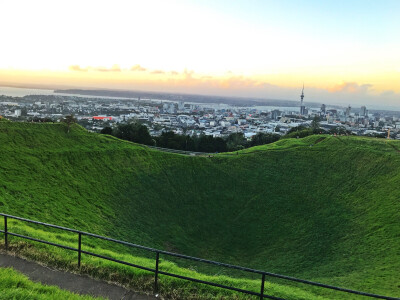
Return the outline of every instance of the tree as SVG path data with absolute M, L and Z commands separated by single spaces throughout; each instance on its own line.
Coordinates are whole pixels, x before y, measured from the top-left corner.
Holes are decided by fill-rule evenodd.
M 112 135 L 112 131 L 113 132 L 111 127 L 109 126 L 107 126 L 103 128 L 100 132 L 102 134 L 107 134 Z
M 298 130 L 300 131 L 295 131 L 288 133 L 281 138 L 303 138 L 307 136 L 313 135 L 314 133 L 312 129 L 308 128 L 309 129 Z
M 315 116 L 314 117 L 311 123 L 311 127 L 314 132 L 318 131 L 318 130 L 320 127 L 320 119 L 317 115 Z
M 146 126 L 136 122 L 132 122 L 134 123 L 124 124 L 119 124 L 116 129 L 114 135 L 119 138 L 130 141 L 142 144 L 149 145 L 154 145 L 153 139 L 149 133 L 148 129 Z
M 299 126 L 293 127 L 288 130 L 287 133 L 288 134 L 295 132 L 298 132 L 303 130 L 306 129 L 304 126 L 300 125 Z
M 227 150 L 227 145 L 224 139 L 223 139 L 219 137 L 214 138 L 214 137 L 209 135 L 209 136 L 203 134 L 199 137 L 198 142 L 197 151 L 202 152 L 206 152 L 210 153 L 217 152 L 226 152 Z
M 250 144 L 250 146 L 254 146 L 267 144 L 272 143 L 280 139 L 280 135 L 271 133 L 258 133 L 252 137 Z
M 166 131 L 168 132 L 163 132 L 159 138 L 158 139 L 158 143 L 157 143 L 159 147 L 174 149 L 181 150 L 187 150 L 186 145 L 187 145 L 187 141 L 186 136 L 176 134 L 172 131 Z
M 328 132 L 331 134 L 344 135 L 351 134 L 351 131 L 347 130 L 346 129 L 346 128 L 342 126 L 337 126 L 339 127 L 334 127 L 329 130 Z
M 69 134 L 70 128 L 74 123 L 76 123 L 77 120 L 76 119 L 73 115 L 70 115 L 66 116 L 60 121 L 66 124 L 67 126 L 67 131 Z
M 21 116 L 27 116 L 27 112 L 28 112 L 26 107 L 23 107 L 21 110 Z
M 246 148 L 247 144 L 247 141 L 243 133 L 233 133 L 229 135 L 226 140 L 227 146 L 229 151 L 233 151 L 240 150 Z

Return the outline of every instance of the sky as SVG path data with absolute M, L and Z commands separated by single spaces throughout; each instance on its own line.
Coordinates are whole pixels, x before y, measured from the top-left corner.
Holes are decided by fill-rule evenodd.
M 68 0 L 48 1 L 0 0 L 0 84 L 33 84 L 52 87 L 77 87 L 140 90 L 279 99 L 298 100 L 303 82 L 305 86 L 305 100 L 321 103 L 400 107 L 400 0 L 339 0 L 333 1 L 297 0 L 229 0 L 142 0 L 84 1 Z

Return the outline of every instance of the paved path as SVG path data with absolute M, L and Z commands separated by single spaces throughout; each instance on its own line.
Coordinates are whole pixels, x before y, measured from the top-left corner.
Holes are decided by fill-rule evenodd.
M 29 277 L 32 281 L 36 281 L 44 284 L 57 286 L 61 288 L 75 293 L 107 298 L 113 300 L 122 299 L 126 300 L 130 299 L 139 300 L 143 300 L 158 299 L 154 297 L 138 294 L 121 287 L 101 281 L 93 279 L 87 276 L 64 272 L 52 269 L 24 259 L 0 253 L 0 267 L 11 267 Z

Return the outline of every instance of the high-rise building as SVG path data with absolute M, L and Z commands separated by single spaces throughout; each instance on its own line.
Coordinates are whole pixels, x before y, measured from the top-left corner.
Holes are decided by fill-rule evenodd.
M 304 83 L 303 86 L 302 93 L 300 97 L 301 97 L 300 113 L 300 115 L 304 115 L 305 113 L 305 106 L 303 105 L 304 91 Z
M 271 111 L 271 119 L 276 120 L 281 113 L 279 110 L 275 110 Z
M 324 115 L 326 112 L 326 106 L 327 105 L 323 104 L 321 106 L 321 111 Z
M 345 115 L 347 117 L 349 117 L 350 116 L 351 106 L 350 105 L 346 108 Z
M 361 109 L 360 116 L 366 117 L 365 116 L 367 115 L 367 111 L 366 106 L 362 106 Z

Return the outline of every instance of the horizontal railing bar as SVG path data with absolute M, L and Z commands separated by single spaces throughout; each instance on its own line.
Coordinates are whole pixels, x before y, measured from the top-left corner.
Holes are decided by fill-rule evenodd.
M 111 261 L 126 265 L 137 268 L 152 272 L 154 273 L 156 271 L 153 269 L 141 266 L 127 262 L 109 257 L 82 250 L 81 249 L 81 253 L 89 255 L 100 258 Z
M 201 280 L 193 278 L 175 274 L 167 272 L 161 271 L 159 271 L 159 274 L 178 278 L 186 280 L 204 284 L 235 291 L 239 292 L 256 296 L 260 296 L 260 293 L 255 292 L 241 289 L 224 285 L 216 283 Z M 266 298 L 278 300 L 285 300 L 285 299 L 272 296 L 263 294 L 263 297 Z
M 149 251 L 154 252 L 162 252 L 162 250 L 159 250 L 152 248 L 131 243 L 103 236 L 86 232 L 80 232 L 81 234 L 92 237 L 109 241 L 132 247 Z
M 254 292 L 228 286 L 196 279 L 171 273 L 159 271 L 159 274 L 161 274 L 178 278 L 205 284 L 210 285 L 243 293 L 259 296 L 260 294 Z M 81 250 L 81 253 L 107 260 L 137 268 L 155 273 L 155 269 L 153 269 L 134 264 L 120 260 L 98 254 L 92 252 Z M 10 232 L 6 232 L 9 234 L 18 237 L 55 246 L 74 251 L 78 251 L 78 249 L 46 241 L 14 233 Z M 276 299 L 280 300 L 282 298 L 278 298 L 268 295 L 264 295 L 265 298 Z M 4 233 L 4 230 L 0 230 L 0 232 Z
M 161 254 L 172 256 L 185 259 L 216 265 L 238 270 L 250 272 L 254 273 L 263 274 L 264 272 L 265 271 L 256 270 L 244 267 L 227 264 L 209 260 L 204 259 L 185 255 L 166 251 L 148 247 L 135 244 L 106 237 L 90 233 L 85 232 L 81 232 L 82 234 L 93 237 L 113 242 L 133 247 L 154 252 L 158 252 Z
M 185 259 L 211 264 L 215 265 L 229 268 L 253 273 L 262 274 L 266 272 L 262 271 L 239 266 L 232 265 L 204 259 L 185 255 L 166 251 L 148 247 L 135 244 L 106 237 L 90 233 L 85 232 L 81 232 L 82 234 L 93 237 L 113 242 L 133 247 L 154 252 L 158 252 L 161 254 L 172 256 Z
M 28 222 L 36 224 L 50 227 L 68 231 L 76 233 L 80 233 L 83 235 L 89 236 L 109 241 L 149 251 L 167 255 L 200 262 L 221 266 L 233 269 L 255 273 L 262 274 L 266 272 L 257 270 L 244 267 L 227 264 L 195 257 L 179 254 L 157 249 L 139 245 L 107 237 L 87 232 L 77 230 L 61 226 L 46 223 L 18 217 L 11 215 L 0 213 L 0 216 L 6 216 L 10 218 Z
M 61 226 L 51 224 L 37 221 L 32 220 L 24 218 L 6 214 L 0 213 L 0 216 L 5 216 L 10 218 L 27 222 L 50 227 L 68 231 L 78 233 L 81 231 L 77 230 Z
M 244 267 L 233 265 L 228 264 L 200 258 L 184 255 L 176 253 L 173 253 L 160 250 L 162 251 L 157 251 L 163 254 L 180 258 L 196 261 L 215 265 L 229 268 L 248 272 L 260 274 L 262 274 L 265 272 L 258 270 L 252 269 Z
M 76 233 L 117 243 L 136 248 L 171 256 L 215 265 L 247 272 L 261 274 L 268 276 L 315 286 L 359 295 L 388 300 L 399 300 L 400 298 L 396 298 L 369 293 L 343 288 L 320 283 L 301 279 L 284 275 L 277 274 L 254 269 L 223 263 L 185 255 L 180 254 L 157 249 L 139 245 L 94 234 L 69 228 L 61 226 L 46 223 L 23 218 L 11 215 L 0 213 L 0 216 L 3 216 L 18 220 L 59 229 Z M 78 251 L 78 249 L 73 248 L 29 237 L 8 232 L 8 234 L 47 244 L 75 251 Z M 90 252 L 82 251 L 84 253 L 128 265 L 150 271 L 155 273 L 155 270 L 143 267 L 101 256 Z M 3 234 L 5 230 L 0 230 Z M 193 279 L 186 279 L 189 280 L 196 281 Z M 159 274 L 163 274 L 161 270 Z
M 254 292 L 245 290 L 228 286 L 215 283 L 201 280 L 189 277 L 179 275 L 167 272 L 159 271 L 158 270 L 159 274 L 178 278 L 188 280 L 213 286 L 232 290 L 248 294 L 253 295 L 259 296 L 261 294 Z M 155 269 L 148 268 L 116 259 L 98 254 L 82 250 L 82 253 L 86 254 L 111 261 L 138 268 L 149 271 L 154 273 Z M 285 299 L 275 297 L 268 295 L 264 295 L 264 299 L 265 298 L 280 300 L 284 300 Z
M 316 282 L 309 281 L 283 275 L 276 274 L 272 273 L 265 272 L 264 271 L 265 275 L 278 278 L 287 280 L 301 283 L 320 287 L 335 290 L 354 294 L 371 297 L 380 299 L 393 300 L 400 300 L 400 298 L 397 298 L 385 296 L 369 293 L 353 290 L 334 286 L 324 284 Z
M 14 233 L 7 231 L 7 234 L 18 237 L 30 240 L 37 242 L 38 242 L 50 245 L 62 248 L 69 250 L 76 251 L 78 251 L 79 250 L 68 246 L 58 244 L 46 241 L 38 239 L 23 235 Z M 3 232 L 4 234 L 4 230 L 0 230 L 0 232 Z

